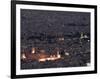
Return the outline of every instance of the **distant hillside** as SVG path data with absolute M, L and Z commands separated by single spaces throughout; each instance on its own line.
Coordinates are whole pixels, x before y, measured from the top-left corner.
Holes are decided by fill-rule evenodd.
M 90 33 L 90 13 L 82 12 L 71 12 L 53 11 L 33 10 L 21 9 L 21 36 L 22 36 L 26 39 L 30 37 L 28 36 L 33 36 L 34 34 L 34 32 L 39 33 L 60 33 L 58 34 L 63 33 L 65 34 L 70 33 L 74 33 L 79 32 Z

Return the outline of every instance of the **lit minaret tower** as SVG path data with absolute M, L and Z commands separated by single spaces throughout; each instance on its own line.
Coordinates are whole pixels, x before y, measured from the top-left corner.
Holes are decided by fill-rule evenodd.
M 57 57 L 60 58 L 61 58 L 61 54 L 60 56 L 59 51 L 57 51 Z
M 35 48 L 32 48 L 32 54 L 36 53 L 35 52 Z

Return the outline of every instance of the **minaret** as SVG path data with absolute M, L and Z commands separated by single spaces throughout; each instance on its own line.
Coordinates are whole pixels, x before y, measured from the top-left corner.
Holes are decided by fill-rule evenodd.
M 80 38 L 83 39 L 84 38 L 83 33 L 82 31 L 81 36 Z
M 61 54 L 60 56 L 59 51 L 57 51 L 57 57 L 60 58 L 61 58 Z
M 32 54 L 36 53 L 35 52 L 35 48 L 32 48 Z

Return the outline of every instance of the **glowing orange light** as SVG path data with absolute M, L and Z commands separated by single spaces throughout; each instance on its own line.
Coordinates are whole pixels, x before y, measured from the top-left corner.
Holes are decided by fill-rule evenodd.
M 46 60 L 51 61 L 56 60 L 61 58 L 61 55 L 59 54 L 56 55 L 58 56 L 52 55 L 50 55 L 50 57 L 38 59 L 40 60 L 37 61 L 41 62 L 45 62 Z
M 32 48 L 32 52 L 34 55 L 35 51 L 35 48 Z
M 25 54 L 22 54 L 22 59 L 26 59 L 26 58 Z
M 47 60 L 44 58 L 41 59 L 39 59 L 39 62 L 43 62 Z

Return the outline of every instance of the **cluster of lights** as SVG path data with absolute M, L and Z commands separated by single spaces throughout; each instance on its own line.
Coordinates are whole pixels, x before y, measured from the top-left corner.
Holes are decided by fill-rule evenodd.
M 59 54 L 58 53 L 56 57 L 55 55 L 50 55 L 50 57 L 44 58 L 39 59 L 38 61 L 40 62 L 51 61 L 56 60 L 61 58 L 61 55 Z
M 58 50 L 56 55 L 51 55 L 48 57 L 49 56 L 45 57 L 42 57 L 41 59 L 41 57 L 37 59 L 39 62 L 51 61 L 56 60 L 61 58 L 61 54 L 60 56 L 59 52 Z M 24 54 L 26 53 L 23 53 L 21 58 L 24 60 L 27 59 L 26 55 Z M 36 50 L 35 48 L 32 48 L 32 52 L 31 52 L 33 56 L 35 54 Z M 41 50 L 41 52 L 44 52 L 44 50 Z
M 63 36 L 62 38 L 59 38 L 59 41 L 64 41 L 64 40 Z

